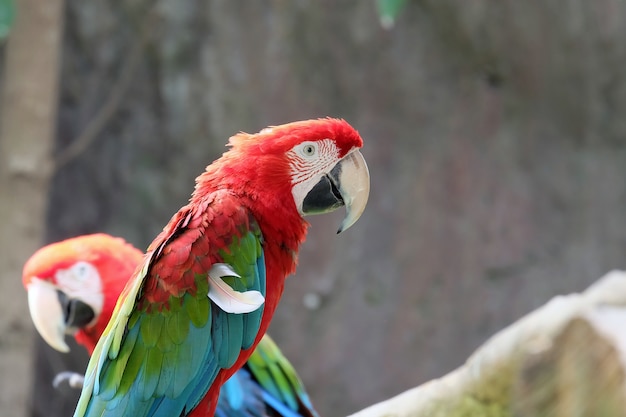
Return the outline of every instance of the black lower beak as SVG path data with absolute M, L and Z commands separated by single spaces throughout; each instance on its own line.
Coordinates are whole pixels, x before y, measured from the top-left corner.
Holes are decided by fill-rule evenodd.
M 337 167 L 328 175 L 324 175 L 320 180 L 309 192 L 304 199 L 302 209 L 304 214 L 311 214 L 324 213 L 338 208 L 345 205 L 343 198 L 334 179 L 338 178 L 339 172 L 334 173 L 335 169 L 341 170 Z
M 92 308 L 87 304 L 81 301 L 81 300 L 69 298 L 63 291 L 57 291 L 57 296 L 63 312 L 63 316 L 66 327 L 77 329 L 85 327 L 94 319 L 95 314 Z

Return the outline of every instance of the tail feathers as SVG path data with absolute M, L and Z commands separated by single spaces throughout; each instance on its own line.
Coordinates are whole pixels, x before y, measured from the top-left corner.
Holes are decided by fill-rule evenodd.
M 272 395 L 265 391 L 263 393 L 263 400 L 268 407 L 266 411 L 268 417 L 318 417 L 316 411 L 311 407 L 301 407 L 299 411 L 295 411 Z
M 319 417 L 308 400 L 308 396 L 298 397 L 298 406 L 296 411 L 282 399 L 278 397 L 264 388 L 254 378 L 246 368 L 243 368 L 238 371 L 222 386 L 215 415 L 217 417 Z
M 267 415 L 265 411 L 266 407 L 264 403 L 263 394 L 261 387 L 251 379 L 250 373 L 244 369 L 239 369 L 221 388 L 217 408 L 215 413 L 216 417 L 264 417 Z

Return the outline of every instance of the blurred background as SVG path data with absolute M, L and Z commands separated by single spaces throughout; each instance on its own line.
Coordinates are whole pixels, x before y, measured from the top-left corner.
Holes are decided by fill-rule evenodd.
M 370 202 L 360 222 L 341 236 L 334 233 L 343 213 L 314 218 L 296 275 L 289 278 L 270 333 L 296 367 L 322 417 L 352 413 L 454 369 L 489 336 L 556 295 L 581 290 L 611 269 L 626 268 L 626 0 L 414 0 L 385 2 L 348 0 L 115 0 L 18 0 L 15 23 L 2 49 L 3 81 L 0 148 L 0 408 L 13 416 L 70 416 L 79 393 L 53 390 L 49 382 L 58 370 L 84 370 L 86 357 L 78 347 L 69 355 L 56 354 L 45 348 L 31 325 L 20 277 L 22 264 L 39 245 L 99 230 L 123 237 L 144 249 L 190 195 L 196 176 L 224 151 L 228 137 L 239 131 L 255 132 L 268 125 L 324 116 L 343 117 L 361 132 L 372 181 Z M 34 15 L 41 18 L 29 26 L 19 19 Z

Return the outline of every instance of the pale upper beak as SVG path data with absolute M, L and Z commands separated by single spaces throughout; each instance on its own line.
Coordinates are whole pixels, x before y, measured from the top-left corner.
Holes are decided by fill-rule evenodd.
M 308 214 L 313 214 L 331 211 L 341 206 L 346 206 L 346 214 L 337 232 L 340 233 L 350 227 L 359 219 L 365 208 L 368 200 L 370 184 L 370 180 L 368 168 L 364 158 L 358 150 L 354 150 L 339 161 L 328 174 L 324 175 L 321 179 L 307 194 L 303 202 L 303 213 Z
M 51 282 L 33 277 L 27 287 L 29 311 L 35 327 L 44 340 L 53 348 L 62 352 L 69 352 L 69 347 L 65 341 L 65 335 L 87 325 L 94 317 L 93 309 L 87 304 L 77 299 L 72 299 Z

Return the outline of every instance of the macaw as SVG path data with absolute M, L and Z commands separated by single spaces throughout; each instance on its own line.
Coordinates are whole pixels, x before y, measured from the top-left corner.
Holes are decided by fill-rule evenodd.
M 359 150 L 363 142 L 357 131 L 343 120 L 329 118 L 296 122 L 267 128 L 255 134 L 240 133 L 230 138 L 230 148 L 198 177 L 189 203 L 180 209 L 151 244 L 143 261 L 121 294 L 111 319 L 96 346 L 86 371 L 85 382 L 74 416 L 210 416 L 214 414 L 220 387 L 235 371 L 243 366 L 267 330 L 284 287 L 285 278 L 295 271 L 298 250 L 305 237 L 308 224 L 302 216 L 332 211 L 345 205 L 347 213 L 338 230 L 342 232 L 355 223 L 364 210 L 369 193 L 369 175 L 365 161 Z
M 35 327 L 44 340 L 52 347 L 61 352 L 69 352 L 69 348 L 64 339 L 64 334 L 74 334 L 76 341 L 92 353 L 109 320 L 120 293 L 144 256 L 142 252 L 122 239 L 105 234 L 92 234 L 51 244 L 40 249 L 29 258 L 23 268 L 22 281 L 27 291 L 29 310 Z
M 112 313 L 115 302 L 132 273 L 141 262 L 143 253 L 122 239 L 101 233 L 72 238 L 45 246 L 32 255 L 25 265 L 23 271 L 23 282 L 28 294 L 30 312 L 37 329 L 46 342 L 56 349 L 63 352 L 70 351 L 63 337 L 69 333 L 91 353 Z M 226 417 L 260 416 L 318 417 L 303 386 L 292 366 L 269 337 L 265 335 L 243 368 L 237 371 L 223 386 L 219 396 L 216 415 Z M 55 385 L 66 379 L 72 386 L 81 387 L 83 382 L 82 375 L 71 372 L 61 372 L 55 379 Z

